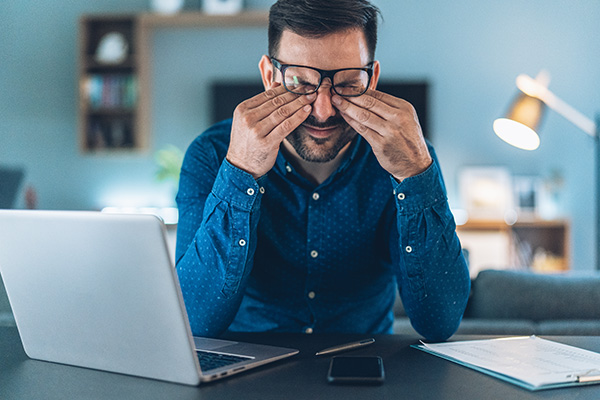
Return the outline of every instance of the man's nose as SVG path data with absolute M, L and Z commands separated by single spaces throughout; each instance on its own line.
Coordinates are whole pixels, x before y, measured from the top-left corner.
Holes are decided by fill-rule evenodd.
M 324 122 L 329 118 L 336 115 L 337 111 L 333 106 L 331 101 L 332 93 L 332 87 L 331 83 L 328 78 L 323 81 L 317 93 L 317 97 L 313 104 L 313 108 L 312 115 L 320 122 Z

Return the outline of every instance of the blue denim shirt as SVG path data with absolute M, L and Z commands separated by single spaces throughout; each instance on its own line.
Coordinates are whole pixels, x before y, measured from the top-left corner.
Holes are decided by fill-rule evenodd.
M 187 151 L 182 168 L 177 199 L 180 214 L 176 254 L 178 275 L 192 330 L 198 336 L 218 336 L 226 330 L 243 331 L 332 332 L 391 333 L 393 320 L 392 306 L 398 289 L 407 314 L 417 332 L 430 340 L 445 340 L 456 331 L 465 308 L 470 286 L 468 271 L 455 230 L 455 224 L 447 202 L 444 184 L 433 148 L 429 148 L 435 162 L 425 171 L 399 183 L 381 168 L 368 143 L 360 136 L 354 140 L 339 168 L 324 182 L 317 187 L 301 176 L 280 152 L 272 171 L 257 180 L 225 160 L 231 128 L 231 119 L 214 126 L 195 139 Z

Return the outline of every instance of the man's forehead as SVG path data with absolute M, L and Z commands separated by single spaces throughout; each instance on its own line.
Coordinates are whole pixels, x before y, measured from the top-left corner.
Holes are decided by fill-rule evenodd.
M 309 65 L 325 69 L 334 69 L 348 67 L 361 67 L 369 63 L 369 53 L 364 32 L 360 29 L 350 29 L 317 36 L 311 35 L 305 36 L 295 33 L 290 30 L 283 30 L 276 57 L 285 63 Z

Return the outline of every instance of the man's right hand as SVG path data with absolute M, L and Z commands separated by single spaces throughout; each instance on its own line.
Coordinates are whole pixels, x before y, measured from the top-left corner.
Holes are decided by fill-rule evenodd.
M 249 173 L 256 179 L 266 174 L 274 166 L 281 142 L 308 117 L 312 109 L 311 103 L 316 99 L 316 94 L 306 95 L 296 95 L 287 91 L 281 84 L 276 83 L 273 87 L 243 102 L 237 106 L 234 112 L 230 143 L 226 157 L 231 164 Z

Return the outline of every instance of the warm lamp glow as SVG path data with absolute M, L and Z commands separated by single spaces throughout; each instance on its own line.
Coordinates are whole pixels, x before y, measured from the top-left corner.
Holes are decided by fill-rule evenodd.
M 543 101 L 538 98 L 532 97 L 525 93 L 519 93 L 511 104 L 505 118 L 501 118 L 494 121 L 493 128 L 496 135 L 509 144 L 518 148 L 526 150 L 534 150 L 539 147 L 540 141 L 537 130 L 544 113 L 545 105 Z
M 538 148 L 540 143 L 539 137 L 535 131 L 529 127 L 519 122 L 506 118 L 499 118 L 494 121 L 493 128 L 496 135 L 506 142 L 516 147 L 526 150 L 534 150 Z
M 495 120 L 493 124 L 493 129 L 497 136 L 509 144 L 522 149 L 531 150 L 538 148 L 541 140 L 536 132 L 543 115 L 546 106 L 555 111 L 593 138 L 595 147 L 596 191 L 596 269 L 600 271 L 600 114 L 598 114 L 596 122 L 591 120 L 553 94 L 548 88 L 549 75 L 546 71 L 542 71 L 535 80 L 526 75 L 519 75 L 516 82 L 520 92 L 516 99 L 512 102 L 506 117 Z

